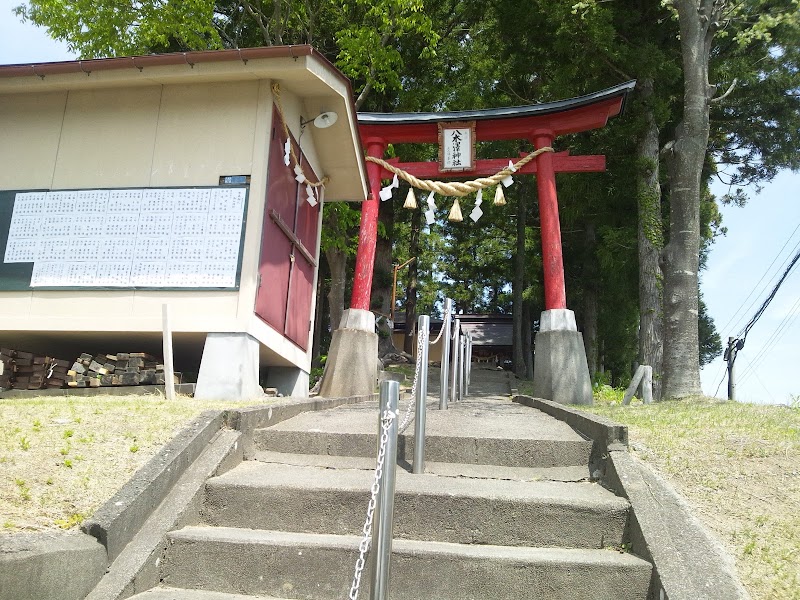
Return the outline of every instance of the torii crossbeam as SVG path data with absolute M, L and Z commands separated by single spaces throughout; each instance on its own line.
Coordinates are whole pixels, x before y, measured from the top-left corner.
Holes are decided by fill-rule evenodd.
M 557 136 L 604 127 L 609 119 L 621 113 L 627 94 L 635 87 L 635 80 L 591 94 L 570 99 L 533 105 L 469 111 L 425 113 L 358 113 L 360 138 L 368 156 L 382 159 L 388 145 L 402 143 L 438 143 L 441 123 L 474 122 L 475 141 L 527 139 L 538 149 L 551 146 Z M 605 155 L 571 156 L 566 152 L 556 153 L 545 152 L 537 157 L 517 173 L 536 175 L 540 215 L 545 298 L 545 308 L 537 337 L 534 388 L 538 396 L 566 403 L 591 403 L 591 391 L 582 337 L 578 334 L 573 311 L 567 310 L 555 174 L 561 172 L 596 172 L 605 170 Z M 391 178 L 391 174 L 378 164 L 367 162 L 371 196 L 363 202 L 351 306 L 351 311 L 369 311 L 377 234 L 379 195 L 382 179 Z M 388 162 L 420 178 L 438 179 L 469 178 L 492 175 L 518 159 L 475 160 L 474 168 L 453 173 L 440 171 L 439 163 L 405 163 L 395 160 Z M 563 361 L 577 363 L 574 377 L 564 373 Z

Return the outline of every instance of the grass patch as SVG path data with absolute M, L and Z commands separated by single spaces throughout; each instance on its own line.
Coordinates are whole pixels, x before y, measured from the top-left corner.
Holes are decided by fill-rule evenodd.
M 190 420 L 207 409 L 252 406 L 253 402 L 202 402 L 183 396 L 171 402 L 161 395 L 99 396 L 88 397 L 44 397 L 29 399 L 0 399 L 0 521 L 4 533 L 75 528 L 109 498 L 145 463 Z
M 596 392 L 596 404 L 586 410 L 612 419 L 628 426 L 633 452 L 660 471 L 693 506 L 697 514 L 727 547 L 736 562 L 740 577 L 754 599 L 783 599 L 800 600 L 800 407 L 755 405 L 704 398 L 659 403 L 647 406 L 636 400 L 629 406 L 620 406 L 623 390 L 599 388 Z

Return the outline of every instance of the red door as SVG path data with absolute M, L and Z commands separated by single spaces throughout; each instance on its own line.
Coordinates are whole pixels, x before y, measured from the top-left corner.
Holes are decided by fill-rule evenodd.
M 259 289 L 256 297 L 255 314 L 305 351 L 309 344 L 314 275 L 317 267 L 317 239 L 320 203 L 313 207 L 306 200 L 305 186 L 296 182 L 292 164 L 286 167 L 283 157 L 286 138 L 278 112 L 274 111 L 268 170 L 268 179 L 259 272 Z M 302 158 L 303 171 L 309 179 L 316 181 L 316 176 L 307 161 Z M 298 145 L 292 140 L 296 155 L 301 157 Z

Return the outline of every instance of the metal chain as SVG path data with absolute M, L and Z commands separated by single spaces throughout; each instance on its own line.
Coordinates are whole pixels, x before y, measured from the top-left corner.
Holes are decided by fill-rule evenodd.
M 414 379 L 412 385 L 410 396 L 404 417 L 398 428 L 398 433 L 403 433 L 410 424 L 414 413 L 413 409 L 415 405 L 415 401 L 421 367 L 424 344 L 427 343 L 428 332 L 418 331 L 417 336 L 417 354 Z
M 365 557 L 370 545 L 374 512 L 379 491 L 385 456 L 392 421 L 397 417 L 397 413 L 386 410 L 381 417 L 381 427 L 382 431 L 373 483 L 371 487 L 371 494 L 367 509 L 366 519 L 362 530 L 363 536 L 359 545 L 359 556 L 355 565 L 354 575 L 349 595 L 349 600 L 357 600 L 358 596 L 362 573 L 365 566 Z
M 432 346 L 437 344 L 441 338 L 445 327 L 444 325 L 451 316 L 449 310 L 446 310 L 443 319 L 439 334 L 434 341 L 430 342 L 431 347 Z M 450 307 L 445 303 L 448 308 Z

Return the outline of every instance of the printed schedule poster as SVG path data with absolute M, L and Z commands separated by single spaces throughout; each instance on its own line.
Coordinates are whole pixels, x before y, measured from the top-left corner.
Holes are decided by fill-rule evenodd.
M 61 287 L 236 288 L 247 191 L 245 187 L 227 188 L 184 188 L 56 191 L 46 192 L 21 192 L 16 194 L 4 255 L 4 263 L 33 263 L 30 287 Z

